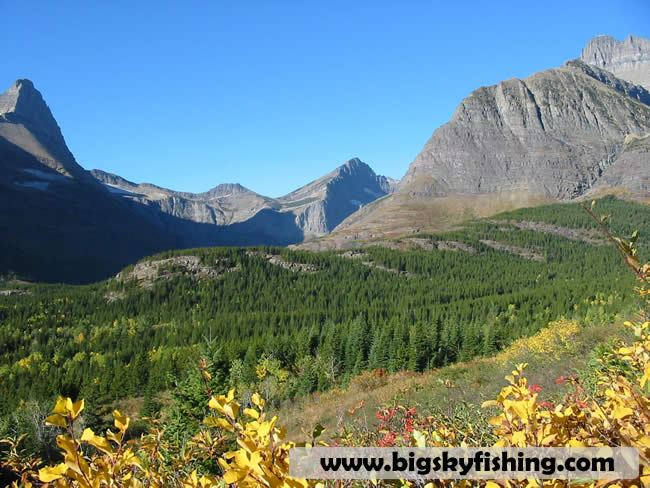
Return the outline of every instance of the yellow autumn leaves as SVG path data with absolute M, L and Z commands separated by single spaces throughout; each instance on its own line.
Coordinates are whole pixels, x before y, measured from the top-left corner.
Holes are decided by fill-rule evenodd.
M 232 484 L 241 487 L 302 488 L 313 485 L 304 480 L 296 480 L 289 477 L 289 450 L 296 444 L 283 442 L 285 430 L 277 425 L 277 417 L 268 418 L 264 410 L 265 401 L 256 393 L 252 398 L 253 407 L 241 409 L 232 389 L 227 395 L 211 396 L 209 406 L 217 415 L 207 417 L 204 422 L 208 426 L 233 433 L 238 449 L 224 453 L 218 460 L 224 473 L 222 477 L 201 475 L 195 470 L 182 477 L 178 476 L 182 470 L 169 470 L 169 464 L 178 467 L 194 458 L 203 456 L 224 447 L 225 437 L 205 432 L 188 445 L 185 459 L 163 459 L 159 453 L 166 447 L 155 441 L 155 432 L 138 440 L 125 441 L 130 420 L 117 410 L 113 412 L 115 432 L 108 430 L 105 436 L 97 435 L 87 427 L 78 438 L 75 434 L 75 424 L 84 408 L 84 400 L 74 403 L 68 398 L 58 398 L 52 415 L 45 422 L 67 429 L 67 433 L 57 436 L 57 444 L 63 456 L 63 463 L 26 471 L 23 480 L 26 487 L 46 485 L 61 488 L 78 488 L 121 487 L 126 488 L 180 486 L 184 488 L 207 488 Z M 21 463 L 16 452 L 12 451 L 13 458 L 6 464 L 18 471 Z
M 536 392 L 531 391 L 524 376 L 525 364 L 518 365 L 507 379 L 509 383 L 501 392 L 496 401 L 484 402 L 483 407 L 499 407 L 503 412 L 489 420 L 499 438 L 495 446 L 529 447 L 571 447 L 626 446 L 638 448 L 641 461 L 639 480 L 622 481 L 615 486 L 628 486 L 633 487 L 650 486 L 650 402 L 648 374 L 650 370 L 650 322 L 645 322 L 637 326 L 628 321 L 626 325 L 634 329 L 636 338 L 635 343 L 613 350 L 615 357 L 630 364 L 631 371 L 625 377 L 614 370 L 600 380 L 597 393 L 591 395 L 583 390 L 577 378 L 571 380 L 574 384 L 574 394 L 564 404 L 541 406 Z M 576 486 L 603 487 L 603 483 L 592 482 Z M 513 482 L 506 482 L 504 486 L 520 486 Z
M 83 399 L 75 403 L 69 398 L 58 397 L 56 404 L 51 415 L 45 419 L 45 423 L 66 428 L 68 427 L 68 418 L 73 420 L 77 418 L 85 406 L 85 402 Z
M 54 466 L 48 466 L 38 470 L 38 474 L 34 476 L 35 480 L 46 483 L 52 483 L 57 487 L 75 487 L 92 488 L 106 486 L 140 487 L 142 484 L 135 475 L 138 470 L 142 470 L 142 461 L 131 446 L 127 446 L 124 441 L 130 420 L 117 410 L 113 413 L 116 432 L 108 430 L 105 437 L 97 436 L 90 428 L 86 428 L 78 440 L 75 435 L 74 425 L 84 408 L 84 400 L 74 403 L 68 398 L 59 397 L 52 414 L 45 421 L 49 424 L 65 428 L 68 433 L 57 436 L 57 445 L 62 451 L 64 461 Z M 83 448 L 84 443 L 96 449 L 98 454 L 87 456 Z M 29 481 L 26 486 L 32 486 Z
M 251 399 L 255 408 L 246 408 L 241 411 L 242 415 L 238 416 L 241 405 L 234 400 L 234 389 L 226 395 L 213 396 L 208 404 L 210 408 L 220 413 L 223 417 L 208 417 L 205 423 L 218 425 L 235 434 L 239 449 L 225 453 L 218 461 L 224 472 L 223 481 L 244 488 L 263 487 L 301 488 L 309 486 L 308 481 L 289 478 L 289 450 L 296 445 L 290 442 L 282 442 L 286 434 L 284 429 L 277 426 L 277 415 L 268 420 L 264 408 L 264 401 L 258 394 L 254 394 Z

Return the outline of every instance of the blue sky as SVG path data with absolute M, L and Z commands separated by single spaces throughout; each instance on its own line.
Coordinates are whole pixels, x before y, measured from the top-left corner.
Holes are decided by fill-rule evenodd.
M 0 0 L 3 17 L 0 92 L 9 87 L 16 78 L 30 78 L 44 95 L 79 163 L 87 169 L 99 168 L 138 182 L 149 182 L 177 190 L 199 192 L 227 182 L 238 182 L 257 192 L 274 197 L 283 195 L 326 173 L 354 156 L 362 159 L 380 174 L 401 178 L 434 130 L 449 120 L 459 102 L 474 89 L 513 77 L 521 78 L 579 56 L 586 40 L 603 33 L 621 40 L 630 34 L 650 38 L 650 2 L 644 0 L 514 2 L 456 1 L 243 1 L 117 1 L 109 2 Z

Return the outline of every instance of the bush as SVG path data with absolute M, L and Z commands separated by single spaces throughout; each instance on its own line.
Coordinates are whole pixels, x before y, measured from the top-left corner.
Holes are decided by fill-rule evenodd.
M 366 392 L 371 391 L 379 387 L 386 385 L 388 381 L 388 374 L 386 370 L 382 368 L 363 372 L 359 375 L 352 378 L 349 383 L 348 388 L 350 390 L 357 390 Z

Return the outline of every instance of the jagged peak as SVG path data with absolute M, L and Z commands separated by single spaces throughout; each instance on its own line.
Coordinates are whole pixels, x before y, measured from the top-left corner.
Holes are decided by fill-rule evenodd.
M 60 129 L 51 111 L 40 92 L 36 89 L 32 80 L 21 78 L 15 81 L 8 90 L 0 95 L 0 122 L 19 125 L 27 129 L 28 137 L 23 136 L 11 142 L 35 154 L 42 158 L 58 161 L 53 167 L 59 163 L 63 165 L 70 174 L 79 174 L 84 171 L 77 164 L 74 157 L 68 149 Z M 43 155 L 43 150 L 47 153 Z
M 65 146 L 61 131 L 51 111 L 40 92 L 36 89 L 32 81 L 28 79 L 17 79 L 9 89 L 0 95 L 0 116 L 8 122 L 26 124 L 32 129 L 48 137 L 46 144 L 53 142 L 57 145 Z
M 587 63 L 606 68 L 610 64 L 618 58 L 622 56 L 645 57 L 643 53 L 647 54 L 650 49 L 650 40 L 642 37 L 630 35 L 622 41 L 620 41 L 608 35 L 600 35 L 593 38 L 587 42 L 581 54 L 581 59 Z
M 342 166 L 348 166 L 353 167 L 363 165 L 365 164 L 357 157 L 353 157 L 344 163 Z
M 620 41 L 613 37 L 609 35 L 605 34 L 601 34 L 589 40 L 586 44 L 585 49 L 596 47 L 611 46 L 618 46 L 626 44 L 644 44 L 650 41 L 646 38 L 632 35 L 633 34 L 628 35 L 624 40 Z
M 638 85 L 617 77 L 609 71 L 587 63 L 580 59 L 566 61 L 564 67 L 576 70 L 596 80 L 601 82 L 618 91 L 647 105 L 650 105 L 650 92 L 641 85 Z
M 36 91 L 32 82 L 27 79 L 17 79 L 8 90 L 0 95 L 0 114 L 11 112 L 15 112 L 17 108 L 19 100 L 24 95 L 25 91 Z
M 220 184 L 206 192 L 199 194 L 211 197 L 215 197 L 238 193 L 251 193 L 252 191 L 238 183 L 224 183 Z
M 367 164 L 362 161 L 357 157 L 353 157 L 355 158 L 350 159 L 336 169 L 334 173 L 341 174 L 355 174 L 361 172 L 370 174 L 374 175 L 375 174 L 371 167 Z
M 9 89 L 0 95 L 0 114 L 4 114 L 13 113 L 37 123 L 42 124 L 43 122 L 56 124 L 54 118 L 41 93 L 35 87 L 32 81 L 28 79 L 17 79 Z
M 583 53 L 588 50 L 595 47 L 608 46 L 617 46 L 621 42 L 611 36 L 606 34 L 602 34 L 595 37 L 589 40 L 586 44 L 585 48 L 583 49 Z
M 220 184 L 213 188 L 205 192 L 197 193 L 185 192 L 173 190 L 150 183 L 136 183 L 128 180 L 116 174 L 93 168 L 90 172 L 94 178 L 103 183 L 115 186 L 132 189 L 143 188 L 148 188 L 157 190 L 190 198 L 212 198 L 240 193 L 252 193 L 250 190 L 238 183 L 228 183 Z

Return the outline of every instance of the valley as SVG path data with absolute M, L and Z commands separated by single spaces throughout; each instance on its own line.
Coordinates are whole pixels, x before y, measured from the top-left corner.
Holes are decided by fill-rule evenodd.
M 419 243 L 402 248 L 381 244 L 365 247 L 360 257 L 345 251 L 309 252 L 276 248 L 202 248 L 158 254 L 126 269 L 107 281 L 85 286 L 8 284 L 4 287 L 26 291 L 0 297 L 0 341 L 6 346 L 0 362 L 5 414 L 24 400 L 46 399 L 60 391 L 73 398 L 91 391 L 103 403 L 114 399 L 167 390 L 196 368 L 194 363 L 208 346 L 216 364 L 214 373 L 224 383 L 245 390 L 264 388 L 269 404 L 279 405 L 305 394 L 343 386 L 367 369 L 423 371 L 497 352 L 518 338 L 540 331 L 548 322 L 569 316 L 582 319 L 595 311 L 580 304 L 603 295 L 607 303 L 598 313 L 612 316 L 632 305 L 621 291 L 633 285 L 613 248 L 596 239 L 577 240 L 574 235 L 593 236 L 594 224 L 577 204 L 556 204 L 499 215 L 495 218 L 466 222 L 461 230 L 402 239 Z M 625 234 L 634 229 L 649 233 L 650 211 L 646 206 L 609 197 L 600 201 L 600 211 L 611 214 L 614 228 Z M 276 369 L 268 384 L 256 377 L 256 369 L 265 361 L 272 361 Z M 558 235 L 559 228 L 573 229 L 569 236 Z

